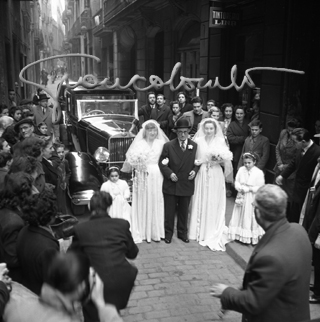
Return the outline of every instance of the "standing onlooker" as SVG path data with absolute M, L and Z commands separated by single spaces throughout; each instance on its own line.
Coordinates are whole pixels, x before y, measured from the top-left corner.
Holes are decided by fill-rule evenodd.
M 144 104 L 141 108 L 138 108 L 138 114 L 139 120 L 136 119 L 134 120 L 130 129 L 129 132 L 133 132 L 133 131 L 136 127 L 138 130 L 138 132 L 141 128 L 143 123 L 147 121 L 151 118 L 151 112 L 155 107 L 156 109 L 156 94 L 153 92 L 148 92 L 147 96 L 148 102 L 145 106 Z
M 127 220 L 131 224 L 131 208 L 127 200 L 130 198 L 130 190 L 128 185 L 125 180 L 119 179 L 120 175 L 120 171 L 118 167 L 113 166 L 108 169 L 108 178 L 109 180 L 103 183 L 99 191 L 104 191 L 110 194 L 113 200 L 112 205 L 108 211 L 110 218 L 121 218 Z
M 280 188 L 275 185 L 268 185 L 262 187 L 257 191 L 254 202 L 254 215 L 258 223 L 266 232 L 255 248 L 246 268 L 242 288 L 238 289 L 222 284 L 214 284 L 211 290 L 211 295 L 220 298 L 223 310 L 233 310 L 243 314 L 243 321 L 260 322 L 289 322 L 309 321 L 310 317 L 309 296 L 309 286 L 311 271 L 311 247 L 306 232 L 300 225 L 287 223 L 286 217 L 287 194 Z
M 17 105 L 17 104 L 15 100 L 16 100 L 16 94 L 14 89 L 10 89 L 8 90 L 9 104 L 9 110 L 12 107 L 16 107 Z
M 50 99 L 51 98 L 45 95 L 47 94 L 40 94 L 37 103 L 40 105 L 36 105 L 33 109 L 35 120 L 37 126 L 41 123 L 45 123 L 47 126 L 48 135 L 52 135 L 53 133 L 52 113 L 52 109 L 48 107 L 48 99 Z
M 5 152 L 10 153 L 11 149 L 10 145 L 8 143 L 4 138 L 0 137 L 0 152 Z
M 14 106 L 9 109 L 9 116 L 13 118 L 13 123 L 5 129 L 2 135 L 2 137 L 6 139 L 6 140 L 11 146 L 11 147 L 19 141 L 19 138 L 16 132 L 15 131 L 15 125 L 21 120 L 22 116 L 22 109 L 21 111 L 20 107 Z
M 191 127 L 188 118 L 182 117 L 177 122 L 175 126 L 177 138 L 164 144 L 162 152 L 159 161 L 159 166 L 164 178 L 162 188 L 165 207 L 165 243 L 171 243 L 174 230 L 175 213 L 177 209 L 177 228 L 178 238 L 184 242 L 189 244 L 188 233 L 188 210 L 191 196 L 194 194 L 194 189 L 195 185 L 194 180 L 199 169 L 195 164 L 195 158 L 197 150 L 197 144 L 188 138 Z
M 210 111 L 210 109 L 214 107 L 216 107 L 216 103 L 215 100 L 211 99 L 209 100 L 208 100 L 206 105 L 207 109 L 207 111 L 211 112 Z M 219 111 L 220 113 L 220 108 Z M 219 116 L 220 118 L 220 115 Z
M 9 107 L 8 109 L 7 105 L 3 104 L 0 104 L 0 117 L 3 116 L 9 116 Z
M 191 104 L 187 102 L 187 98 L 186 93 L 182 92 L 178 92 L 177 97 L 178 103 L 179 101 L 180 110 L 182 114 L 186 112 L 194 110 L 193 109 L 192 104 Z
M 245 114 L 244 107 L 237 105 L 235 108 L 235 116 L 236 120 L 231 122 L 227 130 L 227 137 L 230 147 L 230 149 L 233 154 L 233 162 L 234 176 L 238 167 L 238 163 L 241 156 L 243 145 L 245 141 L 248 136 L 250 130 L 248 122 L 245 118 Z
M 202 121 L 196 134 L 194 140 L 198 146 L 196 156 L 196 163 L 201 164 L 200 169 L 195 179 L 195 192 L 190 204 L 189 211 L 189 239 L 198 241 L 200 245 L 209 247 L 212 251 L 225 251 L 225 245 L 227 239 L 224 233 L 227 229 L 225 222 L 226 199 L 225 180 L 233 180 L 232 166 L 231 164 L 232 154 L 227 146 L 221 129 L 217 121 L 208 117 Z
M 276 164 L 273 170 L 275 171 L 275 178 L 280 175 L 283 170 L 287 168 L 288 165 L 295 156 L 297 151 L 297 144 L 293 140 L 291 135 L 293 130 L 299 126 L 299 122 L 295 119 L 290 119 L 287 123 L 286 129 L 283 129 L 280 133 L 279 139 L 275 149 L 276 155 Z M 295 176 L 295 172 L 293 172 L 287 179 L 283 179 L 281 188 L 287 193 L 289 205 L 292 200 L 292 196 L 294 184 Z
M 4 184 L 5 178 L 5 177 L 9 171 L 11 163 L 13 158 L 11 154 L 12 153 L 1 151 L 0 152 L 0 189 L 2 189 Z
M 170 108 L 172 113 L 169 117 L 168 129 L 169 135 L 169 140 L 171 140 L 177 137 L 176 133 L 175 132 L 174 127 L 178 119 L 182 117 L 181 109 L 179 104 L 178 101 L 171 101 L 170 104 Z
M 289 164 L 276 179 L 277 184 L 282 186 L 283 179 L 287 179 L 293 172 L 296 172 L 291 204 L 287 214 L 289 222 L 299 222 L 300 214 L 310 183 L 314 169 L 317 164 L 317 160 L 320 155 L 320 147 L 313 143 L 310 132 L 302 128 L 297 128 L 292 131 L 291 137 L 294 141 L 299 144 L 296 154 Z
M 218 121 L 220 120 L 220 116 L 221 112 L 219 108 L 215 106 L 212 106 L 209 111 L 210 117 L 216 120 L 220 126 L 223 133 L 225 132 L 224 126 L 225 126 L 224 122 L 222 121 Z
M 24 206 L 29 204 L 32 191 L 32 180 L 31 176 L 23 172 L 19 172 L 13 173 L 7 175 L 5 184 L 1 186 L 3 189 L 0 193 L 0 262 L 5 262 L 10 272 L 9 274 L 12 279 L 21 283 L 22 275 L 22 271 L 21 264 L 18 259 L 17 250 L 17 241 L 19 232 L 24 226 L 24 221 L 22 218 L 22 209 Z
M 202 119 L 207 118 L 209 117 L 209 113 L 207 111 L 203 111 L 202 106 L 203 108 L 203 101 L 201 97 L 197 96 L 196 95 L 191 101 L 193 108 L 193 110 L 185 113 L 183 114 L 182 118 L 187 118 L 189 123 L 190 123 L 191 128 L 190 129 L 189 134 L 191 137 L 197 132 L 198 128 L 198 126 L 202 120 Z
M 242 157 L 244 166 L 240 167 L 236 176 L 235 184 L 235 188 L 238 192 L 235 202 L 231 220 L 230 219 L 228 232 L 229 238 L 233 240 L 238 240 L 243 243 L 256 245 L 258 243 L 259 239 L 264 233 L 261 227 L 257 223 L 254 217 L 254 208 L 253 203 L 255 196 L 255 194 L 259 188 L 265 184 L 264 174 L 260 169 L 255 166 L 258 157 L 254 153 L 246 152 Z
M 231 122 L 234 121 L 234 109 L 233 104 L 229 103 L 226 103 L 221 106 L 221 110 L 223 115 L 224 129 L 224 133 L 223 133 L 226 138 L 227 136 L 227 130 Z
M 168 129 L 169 117 L 171 113 L 170 109 L 165 103 L 166 100 L 164 95 L 162 94 L 157 94 L 156 104 L 156 108 L 152 109 L 151 112 L 150 119 L 155 120 L 160 124 L 160 128 L 163 130 L 166 135 L 168 135 Z
M 160 241 L 164 236 L 164 198 L 161 190 L 163 181 L 163 176 L 159 168 L 158 163 L 162 150 L 163 146 L 168 140 L 157 122 L 153 120 L 149 120 L 143 124 L 142 128 L 132 143 L 126 154 L 126 161 L 122 170 L 123 172 L 127 172 L 133 169 L 134 178 L 133 179 L 131 229 L 134 240 L 137 243 L 146 240 L 147 242 L 156 241 Z M 125 168 L 129 164 L 129 168 Z
M 315 136 L 314 142 L 318 145 L 320 145 L 320 120 L 318 120 L 320 119 L 316 120 L 314 130 L 314 138 Z
M 38 295 L 40 294 L 41 289 L 46 272 L 50 264 L 50 261 L 55 254 L 59 252 L 59 242 L 55 237 L 50 225 L 53 224 L 57 215 L 57 201 L 53 193 L 46 190 L 40 194 L 35 194 L 30 197 L 30 201 L 22 209 L 24 218 L 29 224 L 21 230 L 18 237 L 17 246 L 17 251 L 19 262 L 23 268 L 22 273 L 22 284 Z
M 249 152 L 254 152 L 259 158 L 255 166 L 260 169 L 264 170 L 269 158 L 270 150 L 270 144 L 269 139 L 261 134 L 262 130 L 262 125 L 261 121 L 257 120 L 253 120 L 249 125 L 251 133 L 252 134 L 248 137 L 246 139 L 242 149 L 242 154 Z M 238 165 L 238 170 L 242 165 L 242 159 L 240 159 Z
M 118 311 L 126 307 L 138 272 L 137 268 L 129 263 L 127 259 L 135 259 L 138 254 L 139 250 L 135 244 L 129 229 L 130 227 L 128 221 L 117 218 L 111 218 L 108 214 L 108 210 L 112 204 L 112 198 L 109 193 L 102 191 L 94 193 L 90 201 L 90 207 L 91 215 L 90 220 L 79 224 L 75 226 L 75 234 L 71 245 L 70 250 L 78 251 L 85 254 L 89 257 L 91 265 L 101 278 L 104 283 L 104 298 L 107 303 L 114 304 Z M 90 301 L 84 308 L 85 321 L 99 321 L 96 309 Z

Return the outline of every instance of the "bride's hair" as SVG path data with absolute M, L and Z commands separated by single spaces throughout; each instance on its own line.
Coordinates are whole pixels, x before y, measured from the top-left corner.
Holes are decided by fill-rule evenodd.
M 204 129 L 206 124 L 210 123 L 213 124 L 213 125 L 215 129 L 215 135 L 217 131 L 217 124 L 214 120 L 214 119 L 209 118 L 205 120 L 203 124 L 203 131 Z
M 149 130 L 154 129 L 158 130 L 156 124 L 153 122 L 148 122 L 148 124 L 146 124 L 143 128 L 143 138 L 146 138 L 146 130 Z

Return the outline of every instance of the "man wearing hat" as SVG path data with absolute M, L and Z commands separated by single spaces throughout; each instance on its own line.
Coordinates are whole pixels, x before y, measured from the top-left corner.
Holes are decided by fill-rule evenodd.
M 174 221 L 176 209 L 178 214 L 177 226 L 178 238 L 188 244 L 188 229 L 187 225 L 188 217 L 188 210 L 190 199 L 194 192 L 194 180 L 199 168 L 195 163 L 195 159 L 197 148 L 197 144 L 188 138 L 191 127 L 189 119 L 182 117 L 177 122 L 174 128 L 176 130 L 177 138 L 164 144 L 163 150 L 159 160 L 159 166 L 164 178 L 163 185 L 163 189 L 165 208 L 165 242 L 169 244 L 172 238 L 174 229 Z
M 43 122 L 47 125 L 48 129 L 48 133 L 51 135 L 53 132 L 52 113 L 52 109 L 48 107 L 48 101 L 49 97 L 45 94 L 40 93 L 36 102 L 39 105 L 34 106 L 33 109 L 36 125 L 37 125 Z
M 29 137 L 36 136 L 36 135 L 34 132 L 34 124 L 31 118 L 24 118 L 14 125 L 14 129 L 16 133 L 21 135 L 21 140 L 22 140 Z

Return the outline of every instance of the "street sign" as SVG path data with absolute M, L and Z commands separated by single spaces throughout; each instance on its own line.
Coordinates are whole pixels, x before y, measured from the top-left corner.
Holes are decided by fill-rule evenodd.
M 210 7 L 209 26 L 209 27 L 214 28 L 222 28 L 235 27 L 239 25 L 240 19 L 240 14 L 241 13 L 237 12 L 226 11 L 219 7 Z

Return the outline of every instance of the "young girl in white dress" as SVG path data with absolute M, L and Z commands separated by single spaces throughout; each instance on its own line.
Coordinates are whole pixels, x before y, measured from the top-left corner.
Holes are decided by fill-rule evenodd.
M 237 240 L 243 243 L 256 245 L 264 233 L 263 229 L 257 224 L 254 213 L 254 208 L 252 204 L 254 202 L 255 194 L 259 188 L 265 184 L 264 172 L 255 166 L 258 157 L 255 153 L 247 152 L 242 155 L 244 166 L 240 167 L 237 173 L 235 183 L 235 188 L 238 192 L 235 202 L 235 204 L 229 226 L 228 233 L 229 239 Z
M 165 237 L 164 232 L 164 202 L 162 190 L 163 176 L 159 168 L 158 163 L 164 144 L 168 139 L 156 121 L 149 120 L 143 123 L 142 128 L 137 135 L 126 154 L 126 160 L 121 171 L 126 172 L 132 171 L 133 175 L 132 210 L 132 221 L 131 230 L 134 241 L 138 243 L 144 240 L 148 242 L 155 241 L 159 241 Z
M 225 245 L 228 241 L 227 234 L 228 229 L 225 224 L 226 198 L 225 181 L 229 182 L 233 182 L 232 159 L 232 155 L 225 141 L 220 125 L 215 119 L 207 118 L 200 122 L 199 129 L 195 135 L 194 140 L 198 145 L 196 157 L 196 164 L 201 165 L 198 173 L 195 179 L 195 192 L 191 200 L 189 211 L 189 239 L 198 241 L 203 246 L 207 246 L 214 251 L 225 251 Z
M 120 171 L 118 167 L 113 166 L 108 169 L 108 178 L 109 180 L 103 183 L 100 190 L 107 192 L 112 196 L 113 200 L 112 205 L 108 212 L 109 216 L 113 218 L 121 218 L 127 220 L 131 224 L 131 207 L 127 201 L 130 197 L 130 190 L 128 185 L 125 180 L 119 179 Z

